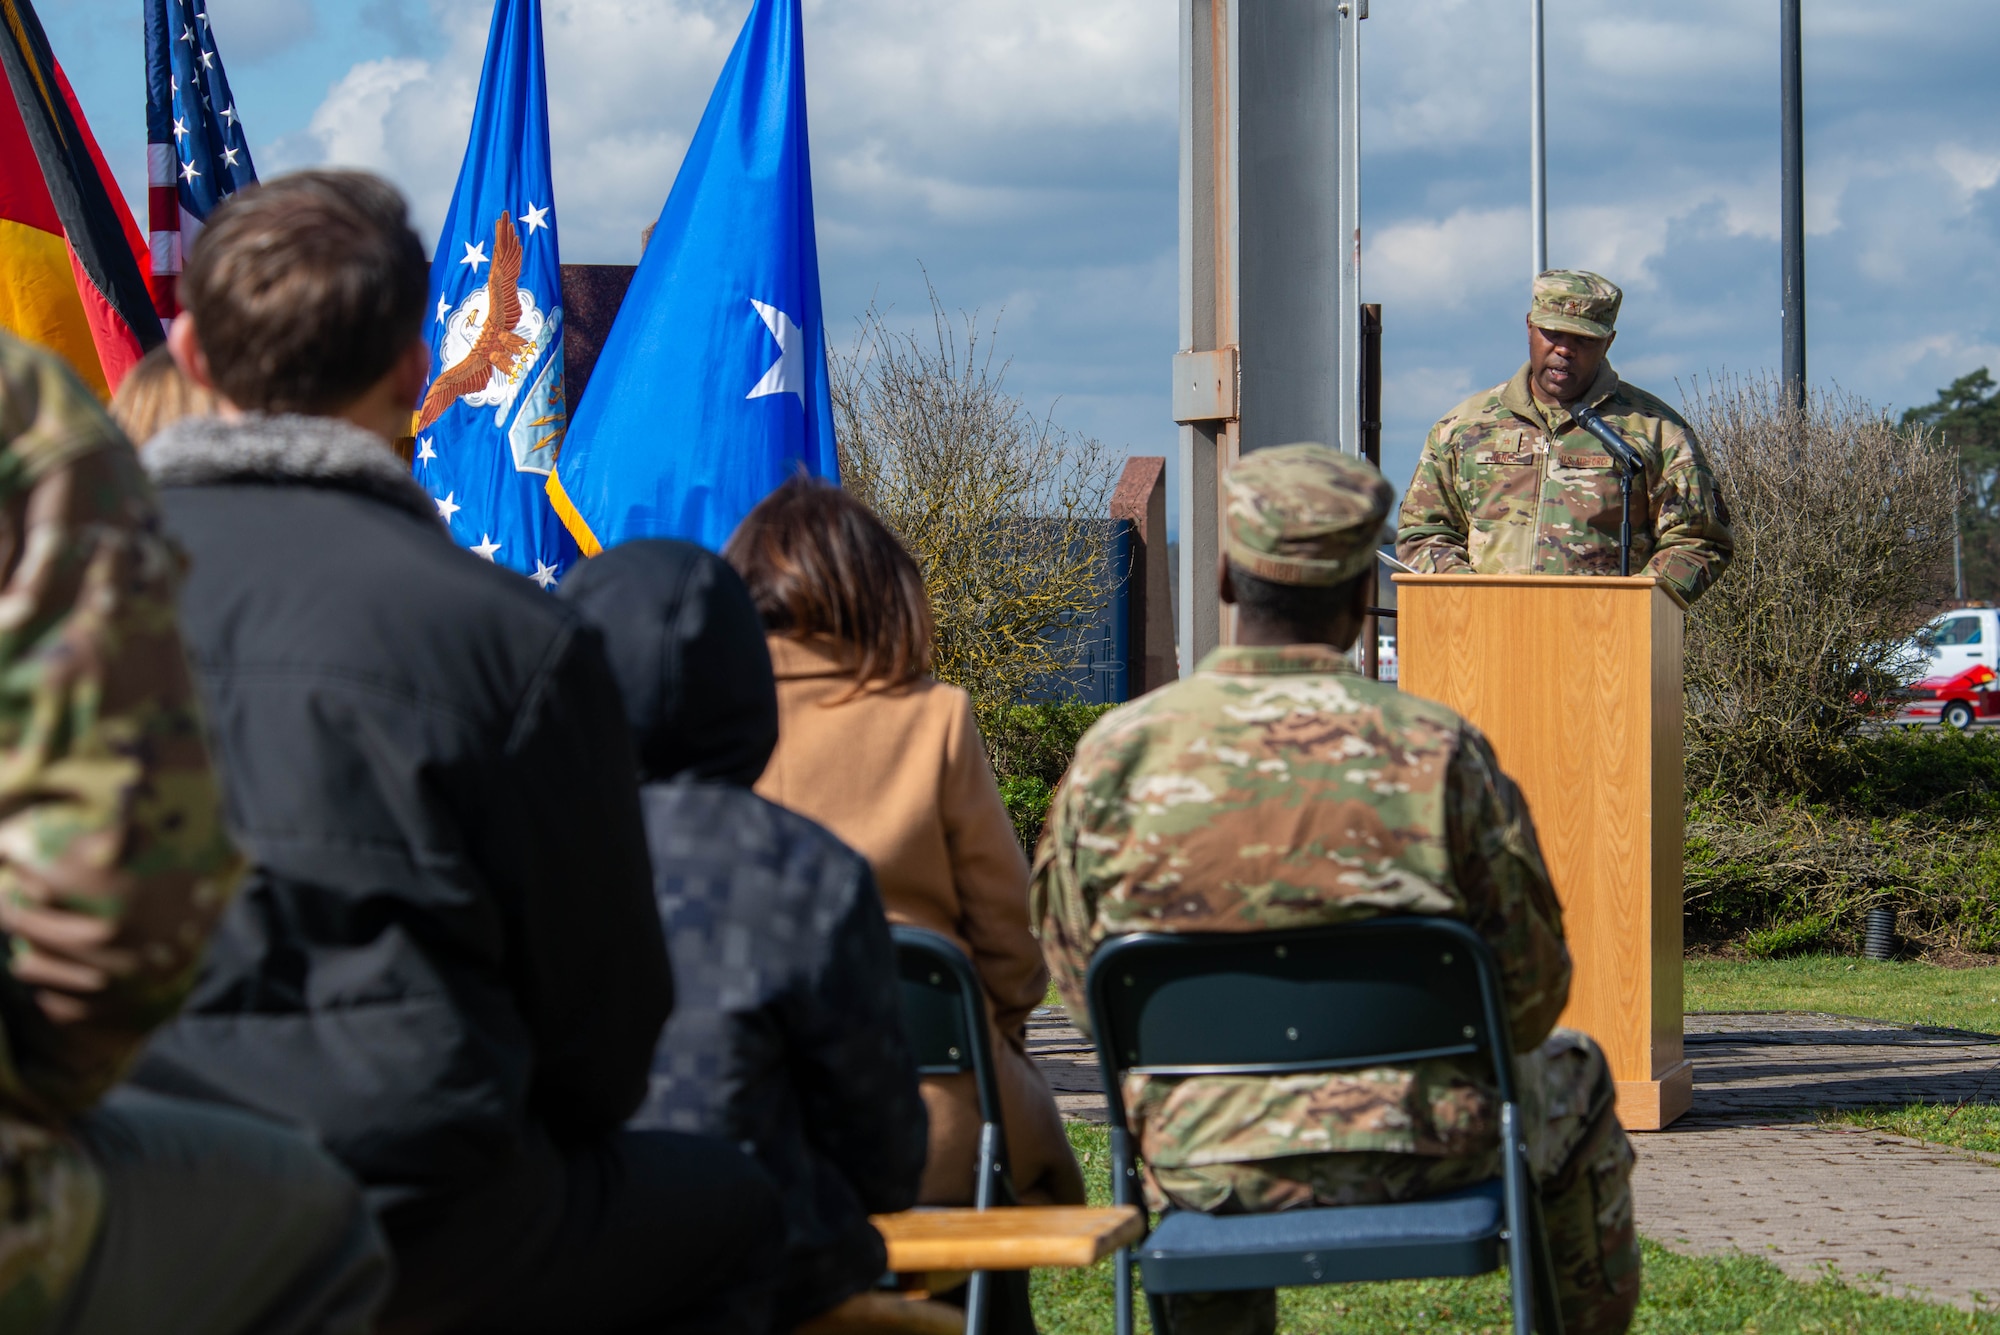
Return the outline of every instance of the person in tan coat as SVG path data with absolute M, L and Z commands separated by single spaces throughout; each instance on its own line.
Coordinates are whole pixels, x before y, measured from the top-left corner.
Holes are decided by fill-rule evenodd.
M 1085 1189 L 1051 1092 L 1025 1050 L 1025 1021 L 1045 995 L 1049 977 L 1028 917 L 1028 868 L 1000 795 L 965 691 L 930 678 L 933 626 L 921 575 L 909 552 L 867 507 L 829 484 L 799 477 L 781 486 L 747 516 L 723 553 L 747 582 L 767 631 L 779 696 L 779 740 L 755 792 L 820 823 L 870 861 L 889 919 L 942 933 L 968 952 L 986 992 L 1012 1177 L 1023 1204 L 1083 1204 Z M 920 1199 L 925 1205 L 971 1202 L 979 1118 L 970 1075 L 925 1079 L 923 1089 L 932 1131 Z

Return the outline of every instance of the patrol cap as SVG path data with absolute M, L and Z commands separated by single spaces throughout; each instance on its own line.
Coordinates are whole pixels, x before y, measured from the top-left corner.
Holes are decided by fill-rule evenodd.
M 1598 338 L 1607 338 L 1612 334 L 1622 299 L 1622 292 L 1617 286 L 1597 274 L 1578 270 L 1550 270 L 1537 275 L 1533 282 L 1529 322 L 1542 329 L 1566 331 Z
M 1372 464 L 1311 441 L 1255 450 L 1238 461 L 1226 474 L 1225 552 L 1229 561 L 1249 574 L 1278 584 L 1331 587 L 1368 570 L 1394 497 L 1390 485 Z

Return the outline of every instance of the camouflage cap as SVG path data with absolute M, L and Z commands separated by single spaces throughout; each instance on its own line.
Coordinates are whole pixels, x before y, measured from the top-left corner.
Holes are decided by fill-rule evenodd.
M 1567 331 L 1598 338 L 1607 338 L 1612 334 L 1622 299 L 1622 292 L 1618 287 L 1597 274 L 1576 270 L 1551 270 L 1539 274 L 1533 281 L 1529 322 L 1542 329 Z
M 1227 473 L 1226 555 L 1232 564 L 1259 578 L 1290 585 L 1333 586 L 1368 570 L 1393 501 L 1393 490 L 1375 466 L 1319 443 L 1298 443 L 1252 451 Z

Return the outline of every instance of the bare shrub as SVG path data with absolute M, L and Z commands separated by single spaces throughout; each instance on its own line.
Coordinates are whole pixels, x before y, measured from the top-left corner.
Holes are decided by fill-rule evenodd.
M 1790 406 L 1777 379 L 1712 379 L 1687 394 L 1686 416 L 1706 446 L 1730 513 L 1736 556 L 1725 577 L 1689 610 L 1685 658 L 1687 771 L 1690 789 L 1814 793 L 1845 738 L 1881 707 L 1907 666 L 1905 644 L 1950 589 L 1953 519 L 1959 484 L 1955 459 L 1929 427 L 1899 428 L 1868 403 L 1839 391 L 1813 391 L 1803 412 Z
M 829 370 L 843 485 L 898 533 L 922 568 L 937 628 L 935 676 L 969 691 L 984 715 L 1022 700 L 1034 684 L 1075 666 L 1083 646 L 1062 628 L 1092 615 L 1102 598 L 1109 533 L 1105 519 L 1117 465 L 1097 440 L 1078 437 L 1031 413 L 1003 387 L 1007 363 L 996 365 L 972 314 L 952 320 L 931 291 L 932 328 L 926 335 L 900 332 L 871 305 L 851 351 L 830 353 Z

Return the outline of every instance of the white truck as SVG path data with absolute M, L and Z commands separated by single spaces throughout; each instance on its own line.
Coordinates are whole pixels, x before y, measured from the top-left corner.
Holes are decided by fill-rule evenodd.
M 1935 722 L 1961 729 L 2000 718 L 2000 608 L 1968 607 L 1941 613 L 1919 632 L 1911 647 L 1917 662 L 1896 720 L 1913 723 Z

